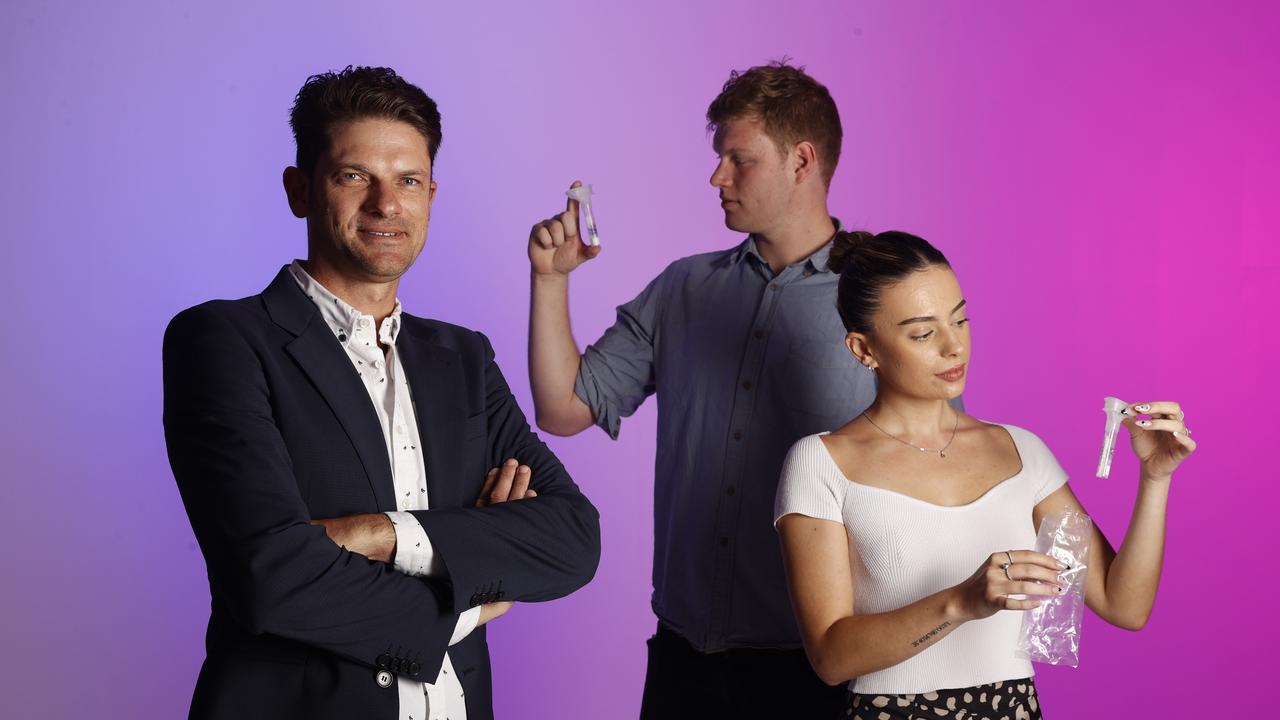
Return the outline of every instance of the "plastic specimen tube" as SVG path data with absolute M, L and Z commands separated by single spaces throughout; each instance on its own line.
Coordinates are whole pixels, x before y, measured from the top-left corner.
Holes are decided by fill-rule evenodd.
M 591 206 L 592 185 L 588 184 L 572 188 L 565 192 L 568 197 L 579 202 L 586 226 L 589 245 L 600 246 L 600 241 Z
M 1115 449 L 1116 438 L 1124 416 L 1122 411 L 1129 405 L 1116 397 L 1106 397 L 1104 401 L 1104 411 L 1106 415 L 1106 425 L 1103 443 L 1096 474 L 1097 478 L 1108 478 Z

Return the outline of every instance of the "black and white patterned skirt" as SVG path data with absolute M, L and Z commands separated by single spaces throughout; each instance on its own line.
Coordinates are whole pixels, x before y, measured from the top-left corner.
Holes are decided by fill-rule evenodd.
M 842 717 L 857 720 L 1023 720 L 1041 720 L 1039 701 L 1033 678 L 1025 678 L 956 689 L 947 689 L 918 694 L 888 695 L 849 693 L 848 705 Z

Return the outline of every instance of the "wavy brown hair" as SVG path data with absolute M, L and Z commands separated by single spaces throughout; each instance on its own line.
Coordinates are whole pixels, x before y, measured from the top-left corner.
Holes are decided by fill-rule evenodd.
M 710 105 L 707 112 L 708 130 L 714 132 L 731 120 L 756 117 L 762 121 L 765 131 L 783 154 L 796 143 L 807 140 L 815 146 L 820 160 L 823 182 L 829 186 L 841 152 L 842 128 L 837 108 L 827 88 L 805 73 L 803 68 L 793 66 L 783 60 L 767 65 L 753 67 L 743 72 L 732 71 L 721 92 Z

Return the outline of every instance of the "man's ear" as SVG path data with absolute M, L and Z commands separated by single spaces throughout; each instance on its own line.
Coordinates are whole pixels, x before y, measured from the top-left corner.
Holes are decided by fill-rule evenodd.
M 810 141 L 799 141 L 793 150 L 795 181 L 798 186 L 812 175 L 818 172 L 818 160 L 816 148 Z
M 306 218 L 309 211 L 309 191 L 310 177 L 297 167 L 289 166 L 284 170 L 282 179 L 289 206 L 296 218 Z

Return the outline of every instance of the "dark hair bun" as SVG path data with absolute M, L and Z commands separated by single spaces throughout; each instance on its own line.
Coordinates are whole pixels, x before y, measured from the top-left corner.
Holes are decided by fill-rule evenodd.
M 899 231 L 887 231 L 876 234 L 863 231 L 842 232 L 834 238 L 828 261 L 828 269 L 840 275 L 837 293 L 837 307 L 846 329 L 852 332 L 870 332 L 873 322 L 873 317 L 878 310 L 884 289 L 913 273 L 932 266 L 951 267 L 944 255 L 921 237 Z
M 832 272 L 839 274 L 848 266 L 852 257 L 857 251 L 858 246 L 874 237 L 874 233 L 858 230 L 860 231 L 841 231 L 837 233 L 833 241 L 833 246 L 829 254 L 828 267 Z

